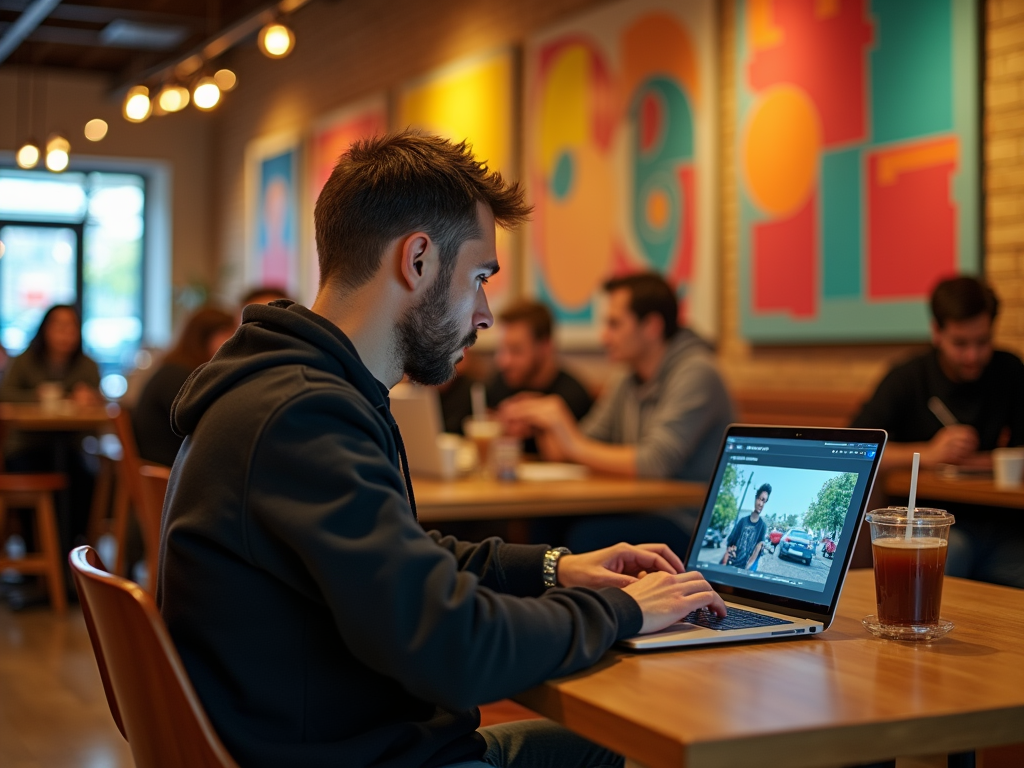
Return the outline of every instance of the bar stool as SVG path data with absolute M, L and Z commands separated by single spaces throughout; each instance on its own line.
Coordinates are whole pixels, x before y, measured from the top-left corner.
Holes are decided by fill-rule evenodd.
M 67 607 L 67 600 L 53 494 L 67 486 L 67 478 L 61 474 L 14 474 L 0 473 L 0 532 L 4 531 L 8 507 L 33 508 L 37 551 L 16 559 L 7 558 L 0 554 L 0 571 L 10 569 L 24 575 L 28 574 L 45 576 L 52 606 L 59 615 L 65 615 Z

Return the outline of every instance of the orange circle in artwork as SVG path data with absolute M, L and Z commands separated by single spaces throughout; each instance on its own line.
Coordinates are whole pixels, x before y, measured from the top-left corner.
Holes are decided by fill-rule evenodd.
M 667 225 L 669 218 L 670 206 L 670 202 L 666 194 L 663 190 L 657 189 L 651 191 L 647 197 L 646 206 L 646 216 L 648 224 L 655 230 L 662 230 Z
M 805 202 L 817 183 L 819 158 L 822 140 L 820 120 L 814 104 L 802 89 L 788 85 L 773 88 L 766 92 L 752 110 L 746 127 L 742 148 L 742 160 L 747 188 L 754 201 L 761 209 L 777 218 L 793 215 Z

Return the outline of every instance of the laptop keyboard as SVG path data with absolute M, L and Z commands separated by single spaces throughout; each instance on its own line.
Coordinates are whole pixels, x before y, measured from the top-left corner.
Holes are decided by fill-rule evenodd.
M 727 617 L 720 617 L 707 609 L 701 609 L 691 612 L 681 622 L 694 624 L 701 627 L 716 630 L 729 630 L 791 624 L 794 622 L 729 606 Z

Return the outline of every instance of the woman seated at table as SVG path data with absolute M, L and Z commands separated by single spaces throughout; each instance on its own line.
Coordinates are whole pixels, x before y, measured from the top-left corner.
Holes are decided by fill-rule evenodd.
M 174 433 L 170 424 L 171 405 L 188 376 L 200 365 L 210 360 L 222 343 L 233 334 L 237 326 L 235 318 L 219 309 L 204 307 L 196 311 L 186 322 L 175 346 L 167 353 L 162 362 L 146 383 L 139 397 L 134 414 L 134 428 L 139 454 L 143 460 L 169 466 L 173 463 L 183 439 Z
M 69 400 L 80 406 L 97 405 L 103 402 L 99 391 L 100 375 L 97 364 L 82 351 L 81 320 L 73 306 L 53 305 L 44 315 L 37 332 L 25 351 L 11 361 L 0 387 L 0 402 L 34 402 L 53 396 Z M 6 471 L 25 472 L 61 471 L 69 476 L 72 518 L 70 527 L 61 527 L 75 537 L 85 532 L 93 484 L 93 474 L 89 469 L 77 440 L 69 440 L 66 434 L 30 433 L 10 430 L 4 445 L 4 458 Z M 73 542 L 64 540 L 63 544 L 67 549 Z

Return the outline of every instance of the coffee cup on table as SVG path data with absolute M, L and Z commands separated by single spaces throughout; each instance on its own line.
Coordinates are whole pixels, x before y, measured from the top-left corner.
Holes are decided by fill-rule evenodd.
M 998 448 L 992 451 L 994 481 L 996 486 L 1004 488 L 1020 487 L 1024 482 L 1024 447 Z
M 491 459 L 491 447 L 495 440 L 502 435 L 503 428 L 501 422 L 494 420 L 469 417 L 463 421 L 463 430 L 465 435 L 476 447 L 478 458 L 478 466 L 481 474 L 485 476 L 491 476 L 492 472 Z
M 870 512 L 866 518 L 870 526 L 876 593 L 877 614 L 864 618 L 864 624 L 873 634 L 899 640 L 932 640 L 945 634 L 954 626 L 940 617 L 941 600 L 950 526 L 954 523 L 954 516 L 943 510 L 917 507 L 910 516 L 906 507 L 890 507 Z
M 36 389 L 37 397 L 42 410 L 48 412 L 55 412 L 60 410 L 62 401 L 65 395 L 65 391 L 63 385 L 59 382 L 41 382 Z

